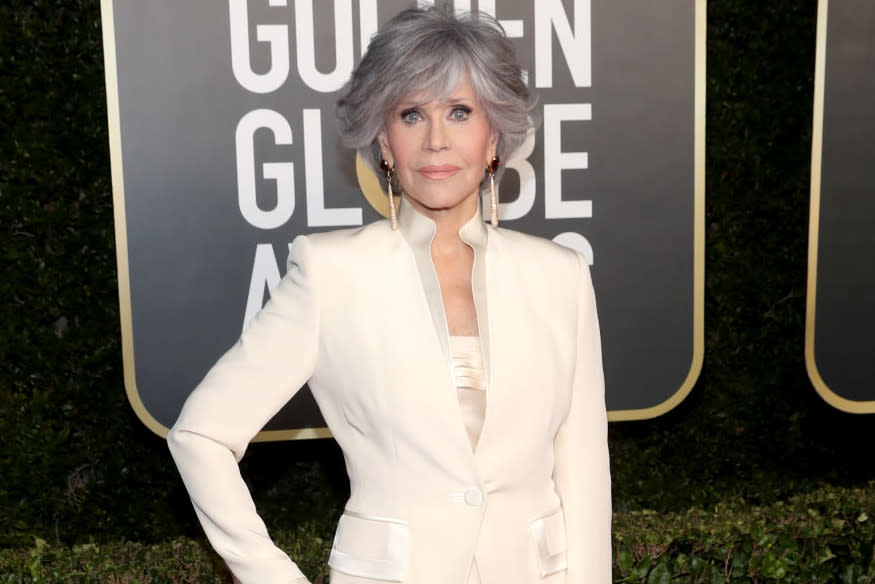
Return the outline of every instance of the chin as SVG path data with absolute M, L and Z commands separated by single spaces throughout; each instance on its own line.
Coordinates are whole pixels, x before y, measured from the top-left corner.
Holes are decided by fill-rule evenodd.
M 428 192 L 429 189 L 423 189 L 419 195 L 407 193 L 409 198 L 423 207 L 434 211 L 447 210 L 469 203 L 472 198 L 477 200 L 477 191 L 471 192 L 467 194 L 449 194 L 444 191 L 443 193 Z

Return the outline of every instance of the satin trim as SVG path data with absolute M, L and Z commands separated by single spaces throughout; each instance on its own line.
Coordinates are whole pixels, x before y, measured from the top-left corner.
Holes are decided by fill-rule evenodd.
M 405 521 L 348 511 L 344 511 L 339 520 L 328 562 L 331 569 L 352 576 L 392 582 L 402 582 L 404 575 L 404 566 L 408 545 L 408 527 Z M 339 536 L 342 531 L 345 517 L 352 517 L 362 520 L 383 523 L 386 530 L 386 558 L 363 558 L 341 550 L 337 548 Z
M 406 526 L 408 522 L 398 519 L 376 515 L 363 513 L 346 509 L 345 508 L 343 515 L 354 517 L 367 520 L 390 523 L 393 523 Z
M 536 547 L 542 578 L 567 569 L 567 555 L 565 535 L 565 525 L 563 511 L 559 510 L 544 517 L 535 520 L 531 523 L 530 528 Z M 551 549 L 551 543 L 559 549 Z M 552 536 L 548 538 L 548 529 Z

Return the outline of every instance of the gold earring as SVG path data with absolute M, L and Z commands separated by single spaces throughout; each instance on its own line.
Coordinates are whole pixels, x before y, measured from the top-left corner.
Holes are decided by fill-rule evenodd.
M 497 193 L 495 185 L 495 173 L 500 165 L 500 158 L 497 156 L 493 156 L 490 164 L 487 168 L 487 172 L 489 173 L 490 195 L 491 210 L 490 217 L 490 221 L 493 228 L 498 227 L 498 202 Z
M 394 173 L 394 170 L 385 159 L 381 159 L 380 168 L 385 172 L 388 189 L 388 198 L 390 214 L 390 222 L 392 230 L 397 230 L 397 222 L 392 181 Z

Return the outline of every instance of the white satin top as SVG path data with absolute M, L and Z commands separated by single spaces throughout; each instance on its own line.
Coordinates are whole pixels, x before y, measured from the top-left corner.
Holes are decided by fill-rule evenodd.
M 486 400 L 486 388 L 484 382 L 484 371 L 482 351 L 479 336 L 449 336 L 455 382 L 460 406 L 461 417 L 467 431 L 472 450 L 476 449 L 485 416 Z

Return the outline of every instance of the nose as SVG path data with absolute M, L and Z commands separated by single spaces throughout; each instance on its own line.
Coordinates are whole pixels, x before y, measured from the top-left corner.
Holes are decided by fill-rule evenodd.
M 425 146 L 427 150 L 433 151 L 437 152 L 448 148 L 448 139 L 446 129 L 441 121 L 437 120 L 430 123 L 428 129 Z

